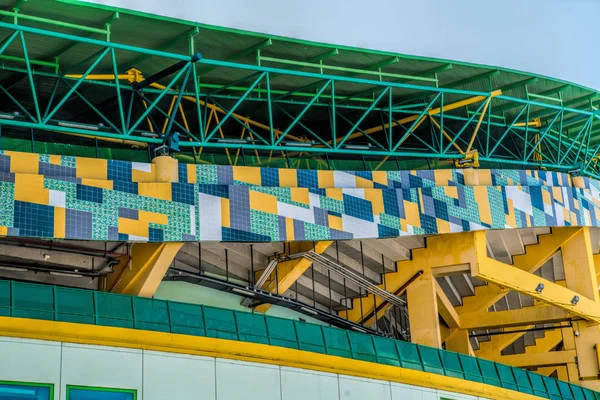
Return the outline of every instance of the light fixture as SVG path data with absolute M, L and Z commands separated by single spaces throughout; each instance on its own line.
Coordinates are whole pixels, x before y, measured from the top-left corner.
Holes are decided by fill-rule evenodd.
M 7 119 L 11 120 L 15 119 L 16 116 L 12 114 L 0 113 L 0 119 Z
M 140 135 L 146 137 L 150 137 L 155 138 L 159 136 L 157 133 L 151 132 L 141 132 Z
M 543 283 L 539 283 L 536 288 L 535 291 L 538 293 L 542 293 L 542 292 L 544 289 L 544 285 Z
M 0 270 L 10 271 L 21 272 L 27 272 L 28 270 L 24 268 L 7 266 L 0 266 Z
M 572 298 L 571 303 L 571 304 L 575 306 L 579 301 L 580 297 L 576 295 Z
M 345 149 L 354 150 L 368 150 L 372 147 L 371 146 L 370 144 L 364 145 L 356 145 L 348 144 L 350 145 L 345 145 Z
M 219 143 L 238 144 L 246 144 L 247 142 L 247 140 L 241 139 L 231 139 L 224 138 L 216 140 Z
M 361 333 L 367 333 L 367 331 L 358 327 L 354 326 L 352 326 L 352 329 Z
M 314 310 L 310 309 L 306 307 L 300 307 L 300 311 L 301 310 L 307 313 L 314 315 L 318 315 L 318 313 Z
M 86 124 L 82 123 L 72 122 L 61 121 L 57 123 L 59 126 L 71 128 L 81 129 L 98 131 L 100 126 L 96 125 Z
M 232 291 L 242 295 L 254 297 L 256 294 L 253 292 L 235 287 L 231 289 Z
M 314 143 L 313 141 L 305 142 L 301 142 L 287 141 L 283 143 L 287 146 L 294 147 L 311 147 L 315 144 Z
M 83 275 L 79 274 L 63 272 L 50 271 L 49 274 L 53 276 L 57 276 L 75 278 L 83 278 Z

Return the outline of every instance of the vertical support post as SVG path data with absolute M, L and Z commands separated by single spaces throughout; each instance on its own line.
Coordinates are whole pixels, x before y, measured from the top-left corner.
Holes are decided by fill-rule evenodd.
M 426 268 L 420 278 L 414 281 L 407 289 L 407 297 L 409 320 L 412 342 L 441 349 L 442 344 L 440 332 L 438 307 L 436 291 L 435 278 L 430 268 Z
M 575 291 L 595 301 L 600 302 L 596 282 L 596 273 L 592 250 L 589 228 L 583 228 L 573 238 L 561 247 L 565 275 L 566 287 Z M 600 341 L 600 328 L 596 325 L 589 325 L 584 321 L 575 321 L 572 328 L 579 333 L 574 339 L 577 356 L 580 378 L 597 379 L 599 371 L 598 359 L 595 347 Z

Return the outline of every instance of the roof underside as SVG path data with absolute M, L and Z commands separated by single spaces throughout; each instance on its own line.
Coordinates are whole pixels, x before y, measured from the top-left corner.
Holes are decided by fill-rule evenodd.
M 492 116 L 488 121 L 497 124 L 485 134 L 495 136 L 491 148 L 512 122 L 521 123 L 540 117 L 539 131 L 519 132 L 526 146 L 515 143 L 515 135 L 508 135 L 513 142 L 503 143 L 496 152 L 500 160 L 522 159 L 526 165 L 528 149 L 534 146 L 533 138 L 547 128 L 558 135 L 558 120 L 554 120 L 562 108 L 560 119 L 567 122 L 561 131 L 566 139 L 577 140 L 575 149 L 584 142 L 583 153 L 594 147 L 600 138 L 595 136 L 592 122 L 581 139 L 577 135 L 587 121 L 578 112 L 594 113 L 598 92 L 561 81 L 505 69 L 321 44 L 208 26 L 89 4 L 47 0 L 20 2 L 0 0 L 0 9 L 11 12 L 17 6 L 20 14 L 102 29 L 110 22 L 110 42 L 182 55 L 200 53 L 204 59 L 195 64 L 200 93 L 222 109 L 232 110 L 261 124 L 270 125 L 265 79 L 256 85 L 253 92 L 236 106 L 261 71 L 239 68 L 244 65 L 290 71 L 286 74 L 271 72 L 268 77 L 272 96 L 280 96 L 279 103 L 273 102 L 272 116 L 274 129 L 283 131 L 323 87 L 322 97 L 315 101 L 289 133 L 296 142 L 311 140 L 318 135 L 324 142 L 338 139 L 346 134 L 382 125 L 390 116 L 382 112 L 384 100 L 395 106 L 410 105 L 413 113 L 470 98 L 477 93 L 489 94 L 500 89 L 503 95 L 494 98 L 486 112 Z M 36 94 L 42 110 L 50 100 L 57 80 L 51 74 L 85 73 L 100 49 L 98 45 L 26 32 L 27 52 L 35 72 L 48 73 L 35 78 Z M 116 102 L 113 88 L 96 86 L 85 82 L 77 89 L 81 96 L 71 96 L 52 118 L 98 124 L 99 118 L 85 103 L 84 98 L 117 125 L 118 116 L 110 111 Z M 3 53 L 0 84 L 29 111 L 35 107 L 29 81 L 23 71 L 23 63 L 9 57 L 25 57 L 18 38 Z M 146 78 L 173 65 L 178 60 L 141 54 L 133 50 L 117 48 L 115 52 L 117 72 L 121 75 L 134 66 Z M 420 140 L 436 149 L 445 147 L 432 132 L 436 127 L 428 121 L 414 128 L 415 135 L 400 142 L 406 153 L 392 154 L 401 156 L 419 153 Z M 34 20 L 19 19 L 19 25 L 106 41 L 102 34 Z M 454 109 L 446 121 L 450 136 L 459 131 L 466 120 L 475 114 L 484 101 L 479 101 Z M 349 138 L 348 143 L 371 144 L 369 140 L 385 143 L 381 148 L 389 152 L 391 146 L 384 128 L 368 137 Z M 35 140 L 88 143 L 83 139 L 56 135 L 56 130 L 41 129 Z M 335 82 L 337 136 L 330 131 L 332 85 L 324 87 L 329 77 L 343 77 Z M 539 156 L 552 167 L 571 167 L 578 160 L 550 160 L 543 156 L 557 150 L 541 144 Z M 231 118 L 222 127 L 221 138 L 240 138 L 241 124 Z M 113 74 L 113 61 L 110 53 L 93 68 L 93 73 Z M 71 88 L 61 80 L 54 96 L 53 107 Z M 30 139 L 30 134 L 18 129 L 25 126 L 13 125 L 7 136 Z M 8 39 L 12 32 L 6 26 L 0 26 L 0 40 Z M 222 65 L 206 65 L 206 59 L 236 63 L 230 67 Z M 455 142 L 465 149 L 471 133 L 467 132 Z M 169 109 L 170 97 L 166 95 L 157 105 L 165 111 Z M 479 137 L 473 146 L 481 153 L 486 140 Z M 14 24 L 13 16 L 5 14 L 0 23 Z M 188 114 L 189 126 L 198 126 L 198 118 Z M 436 152 L 423 152 L 423 159 L 436 159 Z M 162 124 L 163 115 L 153 109 L 151 115 Z M 398 120 L 411 113 L 397 110 L 394 119 Z M 168 85 L 172 75 L 158 79 L 159 84 Z M 345 153 L 343 158 L 358 158 L 359 154 Z M 523 109 L 525 102 L 514 102 L 513 97 L 528 102 L 527 111 Z M 388 83 L 398 84 L 384 94 Z M 446 90 L 442 98 L 436 98 L 439 89 Z M 0 111 L 10 112 L 13 107 L 1 106 Z M 473 118 L 469 129 L 473 130 L 478 118 Z M 387 154 L 383 150 L 375 156 L 383 159 Z M 193 36 L 193 53 L 190 47 L 189 35 Z M 365 113 L 373 103 L 375 112 Z M 498 161 L 489 155 L 490 165 Z M 222 152 L 221 147 L 206 151 Z M 146 93 L 148 103 L 154 94 Z M 336 158 L 338 152 L 332 151 L 330 155 Z M 189 82 L 185 91 L 192 92 Z M 403 125 L 407 130 L 413 122 Z M 4 97 L 5 104 L 12 104 Z M 113 143 L 106 146 L 120 147 Z

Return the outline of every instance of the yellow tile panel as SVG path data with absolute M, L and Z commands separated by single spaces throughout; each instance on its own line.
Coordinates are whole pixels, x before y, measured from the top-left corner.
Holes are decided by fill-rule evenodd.
M 333 188 L 334 186 L 334 172 L 332 171 L 323 170 L 319 170 L 317 171 L 318 183 L 318 187 L 321 188 Z
M 343 200 L 343 194 L 342 189 L 336 188 L 332 188 L 330 189 L 326 189 L 326 196 L 333 199 L 340 200 L 340 201 Z
M 404 207 L 406 218 L 406 223 L 412 226 L 416 227 L 420 227 L 420 216 L 418 204 L 404 200 Z M 406 227 L 403 227 L 403 230 L 406 231 Z
M 107 180 L 107 160 L 100 159 L 86 158 L 76 158 L 76 176 L 80 178 L 87 178 L 103 180 Z
M 434 172 L 435 182 L 436 186 L 447 186 L 450 180 L 452 180 L 452 170 L 448 169 L 445 169 L 441 170 L 435 170 Z
M 338 230 L 343 231 L 343 222 L 341 217 L 338 217 L 333 215 L 329 215 L 328 218 L 329 226 L 330 228 Z
M 150 172 L 143 171 L 132 168 L 132 181 L 135 182 L 155 182 L 157 181 L 156 176 L 155 164 L 150 164 Z
M 286 237 L 287 241 L 291 241 L 295 240 L 295 237 L 293 220 L 294 219 L 286 217 L 285 219 L 286 233 Z
M 373 182 L 371 181 L 358 176 L 355 176 L 356 188 L 373 188 Z
M 492 185 L 492 181 L 491 170 L 478 170 L 479 180 L 479 185 L 482 186 L 490 186 Z
M 388 184 L 387 174 L 386 171 L 373 171 L 372 174 L 373 182 L 381 184 L 387 186 Z
M 187 175 L 188 183 L 193 184 L 195 184 L 197 181 L 196 168 L 196 164 L 187 164 Z
M 383 198 L 381 189 L 364 189 L 364 199 L 370 201 L 372 205 L 373 214 L 378 215 L 385 212 Z
M 33 174 L 39 174 L 39 154 L 17 152 L 11 151 L 5 151 L 5 155 L 10 157 L 10 173 Z
M 448 196 L 452 198 L 457 199 L 459 198 L 458 193 L 458 187 L 456 186 L 444 186 L 444 193 Z
M 292 169 L 279 169 L 279 186 L 282 187 L 297 187 L 297 177 L 296 170 Z
M 260 174 L 261 169 L 256 167 L 237 166 L 233 166 L 233 179 L 239 181 L 247 183 L 258 186 L 262 185 L 261 184 L 261 172 Z
M 15 174 L 15 182 L 14 197 L 16 201 L 20 201 L 45 205 L 49 205 L 49 190 L 44 188 L 44 176 L 40 175 L 19 174 Z
M 112 190 L 113 188 L 113 183 L 115 182 L 108 180 L 104 180 L 94 179 L 82 178 L 81 181 L 83 185 L 95 187 L 105 189 Z
M 309 190 L 306 188 L 291 188 L 290 191 L 291 196 L 291 200 L 297 202 L 304 204 L 310 205 Z
M 123 218 L 119 217 L 118 220 L 118 229 L 119 233 L 138 236 L 143 237 L 149 237 L 149 228 L 147 223 L 145 224 L 140 221 L 127 218 Z
M 249 193 L 249 198 L 250 208 L 254 210 L 261 211 L 272 214 L 278 214 L 277 200 L 276 196 L 271 195 L 250 190 Z
M 488 194 L 488 187 L 484 186 L 473 186 L 475 201 L 477 202 L 480 214 L 480 221 L 487 224 L 492 224 L 492 220 L 491 211 Z
M 66 232 L 66 212 L 65 208 L 59 207 L 54 207 L 54 238 L 65 238 Z
M 221 198 L 221 223 L 222 227 L 226 228 L 230 228 L 231 227 L 230 220 L 230 200 L 225 198 Z
M 172 199 L 172 190 L 171 183 L 164 182 L 166 183 L 160 182 L 162 183 L 138 183 L 138 192 L 140 196 L 144 196 L 149 197 L 171 201 Z
M 56 165 L 60 165 L 61 157 L 62 156 L 56 155 L 50 155 L 49 158 L 49 163 Z

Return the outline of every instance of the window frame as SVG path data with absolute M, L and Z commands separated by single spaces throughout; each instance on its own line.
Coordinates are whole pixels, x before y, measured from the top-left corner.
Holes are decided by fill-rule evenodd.
M 49 388 L 49 399 L 54 400 L 54 384 L 52 383 L 27 382 L 19 381 L 14 381 L 0 380 L 0 385 L 13 386 L 37 387 L 40 388 Z
M 82 385 L 67 385 L 65 394 L 66 400 L 70 400 L 69 399 L 70 390 L 74 389 L 79 390 L 85 390 L 99 392 L 106 392 L 117 393 L 132 394 L 132 400 L 137 400 L 138 397 L 136 389 L 127 389 L 107 387 L 86 386 Z

